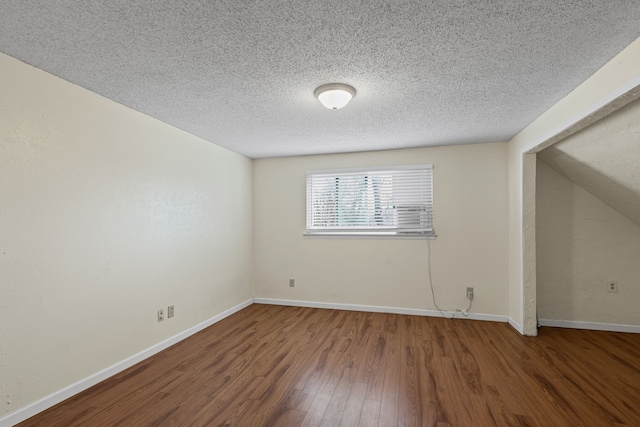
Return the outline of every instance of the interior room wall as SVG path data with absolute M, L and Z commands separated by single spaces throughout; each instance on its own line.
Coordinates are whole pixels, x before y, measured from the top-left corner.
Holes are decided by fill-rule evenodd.
M 640 37 L 613 58 L 592 76 L 548 110 L 508 142 L 509 220 L 509 315 L 516 327 L 528 335 L 536 335 L 536 289 L 535 277 L 525 277 L 525 271 L 535 271 L 535 242 L 526 242 L 522 235 L 526 230 L 535 236 L 535 215 L 529 215 L 534 221 L 525 224 L 523 220 L 525 213 L 523 209 L 525 196 L 524 189 L 533 187 L 528 183 L 524 183 L 523 153 L 534 148 L 539 144 L 562 130 L 567 125 L 580 119 L 585 110 L 614 91 L 637 79 L 640 74 Z M 535 176 L 534 172 L 527 175 L 531 179 Z M 536 195 L 527 194 L 529 198 Z
M 336 238 L 305 238 L 306 214 L 306 171 L 312 170 L 430 163 L 434 164 L 434 227 L 438 237 L 430 242 L 432 254 L 432 276 L 437 302 L 443 308 L 467 308 L 465 288 L 471 285 L 476 289 L 472 312 L 505 316 L 507 312 L 507 219 L 506 143 L 486 144 L 346 154 L 254 160 L 254 271 L 256 279 L 256 297 L 263 298 L 431 310 L 435 309 L 429 289 L 427 267 L 428 249 L 426 240 L 408 240 Z M 289 287 L 289 278 L 295 278 L 295 288 Z
M 537 153 L 538 158 L 556 171 L 623 215 L 640 227 L 640 170 L 637 165 L 640 158 L 640 98 L 573 135 Z
M 640 325 L 640 310 L 637 304 L 640 298 L 640 227 L 539 160 L 537 167 L 536 220 L 538 317 L 542 319 L 630 325 Z M 607 293 L 607 283 L 614 281 L 620 286 L 617 293 Z
M 251 298 L 252 232 L 252 164 L 251 160 L 162 123 L 4 55 L 0 54 L 0 325 L 0 418 L 188 329 Z M 176 317 L 158 323 L 156 311 L 174 304 Z

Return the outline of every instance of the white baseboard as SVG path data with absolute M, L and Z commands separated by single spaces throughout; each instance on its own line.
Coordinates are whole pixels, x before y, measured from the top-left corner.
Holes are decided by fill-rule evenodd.
M 436 310 L 417 309 L 392 307 L 334 303 L 305 301 L 264 298 L 254 298 L 254 303 L 263 304 L 304 307 L 334 309 L 354 311 L 373 312 L 438 317 L 450 317 L 474 320 L 479 320 L 501 322 L 508 322 L 508 316 L 504 315 L 500 315 L 476 313 L 469 313 L 466 316 L 460 312 L 450 311 L 443 311 L 444 315 Z
M 615 324 L 591 322 L 544 319 L 539 319 L 540 326 L 554 327 L 565 328 L 582 329 L 603 331 L 616 332 L 636 333 L 640 333 L 640 326 L 636 325 Z
M 510 316 L 508 319 L 508 323 L 517 331 L 522 335 L 525 335 L 524 330 L 524 328 L 512 318 Z
M 254 299 L 250 299 L 178 334 L 127 358 L 107 368 L 58 391 L 40 400 L 18 410 L 0 419 L 0 427 L 11 427 L 51 407 L 132 366 L 208 327 L 244 308 L 252 304 Z

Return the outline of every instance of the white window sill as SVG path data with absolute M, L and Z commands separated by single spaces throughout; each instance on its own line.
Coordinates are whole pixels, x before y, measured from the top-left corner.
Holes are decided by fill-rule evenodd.
M 337 233 L 326 232 L 322 233 L 304 233 L 304 238 L 319 239 L 331 239 L 335 238 L 340 239 L 392 239 L 415 240 L 435 240 L 438 235 L 432 234 L 403 234 L 387 233 L 389 234 L 381 233 L 359 233 L 355 232 L 349 233 Z

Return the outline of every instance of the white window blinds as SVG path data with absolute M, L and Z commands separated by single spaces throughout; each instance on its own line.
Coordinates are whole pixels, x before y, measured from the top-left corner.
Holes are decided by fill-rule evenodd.
M 307 234 L 339 234 L 354 235 L 363 234 L 412 235 L 433 235 L 433 194 L 432 165 L 401 166 L 381 169 L 377 168 L 335 171 L 311 171 L 307 173 Z

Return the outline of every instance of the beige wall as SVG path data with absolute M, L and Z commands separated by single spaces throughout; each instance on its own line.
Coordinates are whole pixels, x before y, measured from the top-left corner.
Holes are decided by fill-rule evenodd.
M 252 254 L 252 161 L 0 54 L 0 397 L 0 418 L 193 326 L 250 298 Z M 158 324 L 155 310 L 175 304 L 176 316 Z
M 640 299 L 640 228 L 635 224 L 542 162 L 537 164 L 536 220 L 538 316 L 542 319 L 635 325 L 640 325 L 640 311 L 637 304 Z M 618 282 L 619 293 L 607 293 L 606 283 L 613 280 Z
M 434 309 L 427 281 L 427 242 L 423 240 L 402 240 L 305 238 L 306 170 L 426 163 L 434 164 L 434 226 L 439 238 L 431 241 L 434 285 L 438 304 L 443 308 L 466 307 L 465 286 L 475 286 L 475 298 L 472 313 L 507 315 L 507 216 L 506 143 L 332 155 L 254 160 L 254 271 L 256 279 L 255 297 L 267 298 L 422 309 Z M 296 288 L 288 287 L 288 278 L 296 278 Z
M 579 120 L 582 114 L 593 104 L 640 75 L 640 39 L 637 39 L 592 76 L 514 137 L 508 144 L 509 219 L 509 315 L 526 334 L 536 335 L 535 269 L 535 238 L 523 239 L 523 233 L 535 236 L 535 200 L 535 185 L 530 182 L 535 176 L 534 160 L 529 162 L 528 170 L 524 170 L 522 153 L 533 148 L 563 128 L 563 124 Z M 522 178 L 527 174 L 527 182 Z M 526 216 L 528 221 L 522 222 Z

